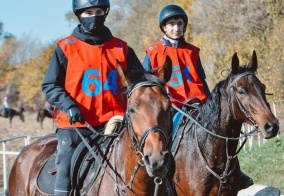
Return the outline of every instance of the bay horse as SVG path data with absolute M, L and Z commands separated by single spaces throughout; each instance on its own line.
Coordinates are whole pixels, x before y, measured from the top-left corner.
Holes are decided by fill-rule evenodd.
M 241 137 L 241 127 L 244 122 L 254 126 L 253 132 L 260 130 L 264 138 L 268 139 L 276 136 L 279 129 L 279 120 L 274 116 L 266 99 L 265 90 L 265 86 L 256 75 L 258 65 L 255 51 L 254 50 L 250 61 L 246 66 L 239 66 L 239 59 L 236 52 L 232 58 L 231 71 L 227 77 L 216 85 L 211 94 L 205 103 L 195 109 L 186 109 L 186 105 L 183 110 L 176 109 L 184 115 L 177 130 L 171 149 L 175 162 L 175 172 L 172 179 L 175 185 L 176 195 L 197 196 L 208 196 L 225 195 L 232 196 L 237 195 L 240 184 L 240 168 L 237 156 L 244 143 L 238 148 L 238 142 Z
M 170 58 L 167 58 L 164 66 L 158 77 L 151 74 L 142 72 L 137 74 L 129 73 L 122 68 L 117 61 L 117 71 L 118 75 L 127 95 L 127 108 L 124 117 L 122 129 L 114 138 L 111 144 L 111 150 L 103 156 L 103 160 L 96 160 L 97 156 L 93 151 L 89 151 L 93 155 L 94 162 L 99 161 L 103 165 L 99 172 L 88 172 L 86 179 L 82 182 L 80 187 L 76 187 L 77 195 L 153 195 L 157 184 L 165 183 L 161 180 L 167 173 L 169 169 L 170 154 L 168 148 L 171 123 L 170 119 L 171 111 L 171 104 L 164 84 L 171 78 L 172 66 Z M 38 188 L 37 179 L 41 170 L 48 159 L 48 157 L 53 156 L 57 145 L 57 140 L 54 133 L 37 140 L 23 149 L 16 159 L 11 171 L 9 179 L 9 192 L 10 196 L 32 196 L 47 195 Z M 52 182 L 46 181 L 47 186 L 51 186 Z M 100 147 L 96 153 L 100 155 Z M 88 178 L 92 183 L 87 182 Z M 159 191 L 159 195 L 164 194 Z M 151 185 L 154 180 L 154 186 Z
M 20 106 L 18 111 L 10 108 L 4 108 L 4 107 L 0 109 L 0 116 L 6 118 L 10 119 L 9 120 L 9 125 L 11 129 L 12 126 L 12 120 L 14 116 L 19 116 L 20 120 L 23 122 L 25 122 L 25 119 L 23 114 L 24 110 L 25 109 L 21 106 L 23 105 Z
M 52 114 L 51 112 L 44 108 L 40 108 L 39 110 L 38 108 L 37 115 L 37 122 L 41 123 L 40 124 L 40 127 L 43 128 L 43 121 L 45 118 L 49 118 L 52 119 Z

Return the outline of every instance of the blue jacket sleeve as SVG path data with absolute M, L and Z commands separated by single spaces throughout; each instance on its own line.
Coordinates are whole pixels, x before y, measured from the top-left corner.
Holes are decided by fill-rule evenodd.
M 152 68 L 150 67 L 152 67 L 151 64 L 149 54 L 148 56 L 147 52 L 142 63 L 142 65 L 144 69 L 146 72 L 150 72 Z

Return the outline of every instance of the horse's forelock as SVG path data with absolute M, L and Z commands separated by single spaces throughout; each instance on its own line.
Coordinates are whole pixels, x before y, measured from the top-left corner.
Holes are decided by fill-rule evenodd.
M 154 75 L 150 73 L 145 73 L 145 77 L 146 81 L 152 81 L 160 85 L 165 85 L 165 81 L 162 79 L 161 79 Z
M 158 84 L 162 86 L 166 85 L 165 84 L 165 82 L 161 79 L 154 75 L 150 72 L 141 72 L 143 73 L 139 72 L 141 73 L 136 75 L 136 80 L 131 82 L 131 84 L 127 87 L 122 89 L 122 94 L 126 94 L 130 93 L 136 84 L 146 81 L 150 81 Z
M 204 118 L 202 118 L 206 121 L 212 121 L 212 119 L 215 119 L 214 116 L 218 116 L 218 114 L 220 109 L 220 105 L 219 101 L 220 101 L 222 96 L 225 97 L 229 96 L 226 90 L 231 81 L 232 81 L 240 74 L 250 71 L 248 67 L 245 65 L 239 67 L 239 70 L 237 74 L 229 73 L 225 79 L 216 84 L 216 85 L 212 91 L 210 96 L 207 100 L 203 105 L 202 107 L 202 111 Z

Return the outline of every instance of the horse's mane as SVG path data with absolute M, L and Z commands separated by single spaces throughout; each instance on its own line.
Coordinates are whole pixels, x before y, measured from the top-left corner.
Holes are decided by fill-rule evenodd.
M 225 91 L 226 86 L 228 83 L 228 81 L 233 79 L 238 75 L 247 71 L 249 71 L 247 67 L 244 65 L 242 66 L 240 66 L 239 69 L 238 74 L 232 74 L 231 72 L 227 75 L 225 79 L 218 82 L 212 91 L 210 95 L 206 101 L 199 109 L 199 111 L 202 117 L 202 119 L 200 119 L 203 123 L 207 123 L 209 125 L 217 121 L 220 117 L 220 108 L 222 99 L 220 98 L 227 96 L 226 92 Z
M 205 103 L 199 108 L 199 113 L 201 114 L 200 119 L 199 118 L 201 124 L 205 123 L 210 126 L 211 125 L 219 119 L 220 109 L 220 103 L 222 94 L 224 94 L 225 80 L 224 80 L 222 81 L 221 81 L 215 86 L 210 95 L 207 99 Z

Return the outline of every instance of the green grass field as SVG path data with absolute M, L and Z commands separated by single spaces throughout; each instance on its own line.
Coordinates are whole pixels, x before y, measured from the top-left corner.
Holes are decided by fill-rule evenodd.
M 267 142 L 259 148 L 256 142 L 253 146 L 250 152 L 247 148 L 246 151 L 242 150 L 239 155 L 239 158 L 242 171 L 252 178 L 256 184 L 260 184 L 267 185 L 277 188 L 281 190 L 281 194 L 284 194 L 284 136 L 280 136 L 279 138 L 274 138 L 267 140 Z

